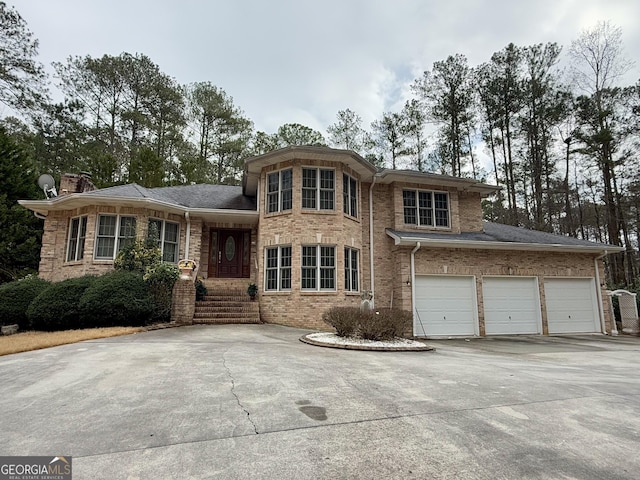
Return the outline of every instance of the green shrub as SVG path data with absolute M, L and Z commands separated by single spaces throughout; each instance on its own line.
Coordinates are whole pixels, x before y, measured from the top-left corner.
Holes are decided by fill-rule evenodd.
M 26 314 L 28 308 L 31 302 L 44 290 L 49 287 L 50 283 L 37 277 L 27 277 L 27 278 L 12 282 L 7 283 L 0 285 L 0 323 L 3 325 L 18 324 L 22 331 L 28 327 L 28 320 Z
M 412 320 L 412 316 L 410 312 L 397 309 L 379 309 L 374 312 L 369 312 L 363 315 L 358 327 L 358 333 L 364 339 L 380 341 L 383 340 L 390 340 L 396 337 L 402 337 L 407 326 L 411 325 Z
M 349 336 L 353 336 L 357 328 L 363 313 L 358 308 L 352 307 L 333 307 L 325 312 L 322 317 L 323 321 L 335 329 L 337 335 L 342 337 Z
M 84 328 L 84 321 L 79 308 L 80 299 L 86 290 L 92 285 L 96 278 L 95 276 L 85 276 L 69 279 L 52 284 L 38 295 L 29 306 L 26 313 L 31 329 L 51 331 Z
M 196 296 L 196 300 L 199 301 L 204 300 L 204 299 L 208 292 L 206 287 L 202 281 L 201 279 L 196 279 L 195 284 Z
M 143 278 L 149 287 L 149 290 L 153 298 L 154 304 L 154 309 L 152 315 L 153 321 L 169 321 L 171 313 L 172 290 L 175 283 L 178 279 L 180 275 L 180 271 L 177 265 L 170 263 L 157 263 L 148 267 Z
M 92 285 L 86 289 L 80 300 L 79 307 L 87 327 L 120 326 L 138 326 L 145 325 L 150 319 L 154 309 L 154 303 L 147 284 L 139 273 L 120 270 L 116 270 L 96 278 Z
M 143 274 L 149 266 L 160 263 L 162 257 L 160 249 L 153 240 L 148 239 L 144 241 L 137 240 L 123 247 L 118 253 L 114 261 L 114 269 L 137 272 Z

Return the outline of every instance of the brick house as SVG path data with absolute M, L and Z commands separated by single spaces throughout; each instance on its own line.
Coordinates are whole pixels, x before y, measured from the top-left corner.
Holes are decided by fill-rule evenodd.
M 622 248 L 482 221 L 481 200 L 496 191 L 496 187 L 468 179 L 411 171 L 379 170 L 354 152 L 320 147 L 289 147 L 245 160 L 243 186 L 205 185 L 147 188 L 132 184 L 96 190 L 85 175 L 64 175 L 60 187 L 61 195 L 53 199 L 19 202 L 45 219 L 39 276 L 55 281 L 86 274 L 99 274 L 111 269 L 118 249 L 137 236 L 144 237 L 152 224 L 158 229 L 164 261 L 175 262 L 184 257 L 199 261 L 199 272 L 210 291 L 235 289 L 244 293 L 249 282 L 257 283 L 260 321 L 325 330 L 320 314 L 330 306 L 360 305 L 362 292 L 371 291 L 376 308 L 396 306 L 413 312 L 414 323 L 407 326 L 407 334 L 418 336 L 581 333 L 610 331 L 611 315 L 604 291 L 603 257 Z

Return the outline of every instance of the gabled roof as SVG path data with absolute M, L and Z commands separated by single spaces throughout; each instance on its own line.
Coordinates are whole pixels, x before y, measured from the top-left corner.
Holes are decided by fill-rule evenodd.
M 591 252 L 612 252 L 624 251 L 623 247 L 616 246 L 583 240 L 571 237 L 490 222 L 483 222 L 484 228 L 482 232 L 465 232 L 458 234 L 454 234 L 443 232 L 421 231 L 402 231 L 387 229 L 387 235 L 394 239 L 396 245 L 414 246 L 419 242 L 423 247 L 452 248 L 498 249 L 507 250 L 537 250 L 574 252 L 578 251 Z

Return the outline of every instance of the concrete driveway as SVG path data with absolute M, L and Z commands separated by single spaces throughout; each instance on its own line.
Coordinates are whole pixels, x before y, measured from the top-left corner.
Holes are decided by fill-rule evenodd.
M 315 479 L 319 478 L 630 479 L 640 478 L 640 338 L 569 337 L 537 337 L 431 341 L 437 352 L 359 352 L 314 347 L 297 341 L 306 331 L 271 325 L 183 327 L 76 344 L 0 358 L 0 455 L 73 455 L 74 478 L 136 479 L 239 478 Z

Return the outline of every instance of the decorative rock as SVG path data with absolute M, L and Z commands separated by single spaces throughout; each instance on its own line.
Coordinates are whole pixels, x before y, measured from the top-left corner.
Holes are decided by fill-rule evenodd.
M 19 327 L 17 324 L 3 326 L 2 325 L 1 330 L 2 335 L 10 335 L 14 334 L 18 332 Z
M 421 342 L 407 339 L 399 338 L 389 341 L 373 341 L 356 338 L 344 337 L 339 337 L 333 333 L 323 332 L 306 334 L 299 339 L 301 342 L 316 346 L 354 350 L 379 351 L 432 351 L 436 349 Z

